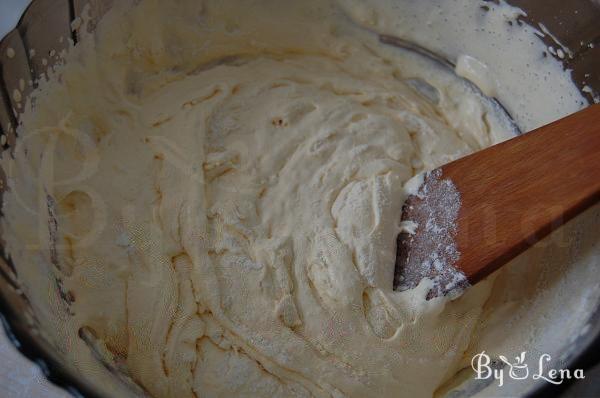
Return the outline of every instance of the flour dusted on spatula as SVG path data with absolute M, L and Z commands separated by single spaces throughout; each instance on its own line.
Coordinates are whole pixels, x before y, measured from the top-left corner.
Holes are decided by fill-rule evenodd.
M 423 182 L 417 189 L 415 193 L 409 196 L 404 206 L 402 217 L 403 232 L 398 236 L 398 247 L 394 280 L 394 289 L 398 291 L 408 290 L 416 287 L 423 279 L 428 278 L 433 282 L 432 287 L 427 296 L 428 299 L 448 294 L 458 294 L 470 285 L 464 273 L 455 267 L 460 255 L 456 245 L 457 225 L 457 219 L 461 204 L 460 194 L 451 180 L 442 178 L 442 169 L 437 169 L 424 176 Z

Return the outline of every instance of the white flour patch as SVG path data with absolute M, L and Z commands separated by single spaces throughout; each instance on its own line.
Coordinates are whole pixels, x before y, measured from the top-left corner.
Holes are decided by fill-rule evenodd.
M 416 194 L 409 197 L 403 210 L 402 223 L 412 222 L 418 226 L 411 231 L 400 233 L 398 240 L 398 249 L 394 284 L 395 290 L 402 291 L 415 288 L 423 279 L 427 278 L 433 280 L 433 286 L 428 295 L 428 299 L 447 294 L 460 294 L 464 288 L 468 287 L 469 283 L 464 273 L 454 266 L 461 256 L 456 246 L 457 220 L 461 204 L 460 194 L 451 180 L 442 178 L 441 168 L 427 174 Z

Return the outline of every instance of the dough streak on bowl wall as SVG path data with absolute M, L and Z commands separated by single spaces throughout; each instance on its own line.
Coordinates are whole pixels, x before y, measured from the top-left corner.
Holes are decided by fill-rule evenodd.
M 396 243 L 406 182 L 416 174 L 511 137 L 515 133 L 501 111 L 472 86 L 444 67 L 410 52 L 379 43 L 377 32 L 404 37 L 459 63 L 457 71 L 503 103 L 522 130 L 529 130 L 582 108 L 586 103 L 556 59 L 542 57 L 544 46 L 528 25 L 511 24 L 521 12 L 505 4 L 486 3 L 486 10 L 470 1 L 262 1 L 250 2 L 141 0 L 117 2 L 91 35 L 81 28 L 82 40 L 65 57 L 65 63 L 36 89 L 34 110 L 28 101 L 13 158 L 5 152 L 1 162 L 9 177 L 10 191 L 4 195 L 3 239 L 43 332 L 80 374 L 104 394 L 126 396 L 128 389 L 158 397 L 303 397 L 429 397 L 462 386 L 474 352 L 513 356 L 523 351 L 556 353 L 585 325 L 587 310 L 598 302 L 597 247 L 598 206 L 592 209 L 499 272 L 455 299 L 442 298 L 426 301 L 427 280 L 413 291 L 392 292 Z M 509 381 L 502 394 L 524 389 Z

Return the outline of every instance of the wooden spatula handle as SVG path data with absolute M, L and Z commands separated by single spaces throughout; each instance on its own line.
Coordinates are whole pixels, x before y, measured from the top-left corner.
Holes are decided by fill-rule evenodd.
M 443 166 L 443 177 L 453 181 L 461 195 L 462 203 L 458 219 L 457 246 L 461 256 L 456 266 L 464 272 L 472 284 L 477 282 L 516 256 L 573 217 L 600 200 L 600 105 L 594 105 L 576 114 L 518 137 Z

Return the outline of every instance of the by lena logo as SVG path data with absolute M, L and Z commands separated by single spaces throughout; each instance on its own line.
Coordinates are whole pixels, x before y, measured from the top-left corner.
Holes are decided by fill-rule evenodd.
M 501 360 L 494 363 L 489 355 L 483 351 L 472 358 L 471 364 L 478 380 L 493 379 L 498 381 L 500 387 L 503 386 L 507 376 L 514 380 L 525 380 L 529 378 L 536 380 L 541 379 L 553 384 L 562 384 L 565 379 L 584 379 L 583 369 L 577 369 L 573 371 L 566 369 L 559 369 L 549 368 L 548 365 L 552 358 L 549 354 L 542 354 L 537 363 L 537 368 L 530 371 L 529 366 L 526 362 L 526 351 L 515 357 L 515 361 L 509 361 L 505 356 L 501 355 L 497 358 Z

